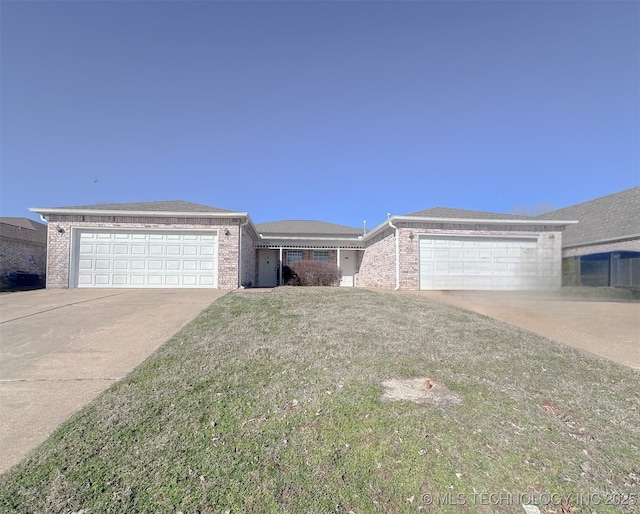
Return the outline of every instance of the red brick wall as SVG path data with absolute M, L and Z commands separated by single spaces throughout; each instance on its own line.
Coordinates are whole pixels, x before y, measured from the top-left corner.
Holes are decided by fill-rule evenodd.
M 362 256 L 356 279 L 357 287 L 368 287 L 391 288 L 395 288 L 395 244 L 394 229 L 388 228 L 368 242 L 367 246 Z
M 256 284 L 257 266 L 257 253 L 255 247 L 255 243 L 246 227 L 243 227 L 242 242 L 242 246 L 241 250 L 242 254 L 241 286 L 248 287 Z

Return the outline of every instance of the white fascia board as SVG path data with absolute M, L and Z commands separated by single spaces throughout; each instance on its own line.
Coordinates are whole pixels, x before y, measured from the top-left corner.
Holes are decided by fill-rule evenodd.
M 70 209 L 61 208 L 28 208 L 32 212 L 45 215 L 55 214 L 66 215 L 120 216 L 133 217 L 171 217 L 190 218 L 194 217 L 211 218 L 248 218 L 248 212 L 181 212 L 159 211 L 141 211 L 119 210 Z

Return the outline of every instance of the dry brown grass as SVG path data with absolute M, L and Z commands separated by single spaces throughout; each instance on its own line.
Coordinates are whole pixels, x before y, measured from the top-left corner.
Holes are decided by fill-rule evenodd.
M 500 512 L 523 513 L 522 500 L 537 504 L 544 513 L 577 506 L 577 512 L 637 512 L 639 480 L 640 427 L 639 374 L 631 369 L 591 357 L 500 322 L 418 297 L 335 288 L 279 288 L 269 293 L 232 293 L 215 303 L 136 370 L 63 425 L 24 462 L 0 478 L 0 509 L 5 512 L 224 512 Z M 427 377 L 461 401 L 438 404 L 383 400 L 383 382 L 392 379 L 423 380 Z

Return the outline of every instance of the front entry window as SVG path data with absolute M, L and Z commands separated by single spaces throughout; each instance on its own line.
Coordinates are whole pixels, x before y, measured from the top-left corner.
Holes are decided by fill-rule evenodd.
M 329 262 L 329 252 L 327 251 L 314 251 L 313 254 L 313 261 Z
M 303 256 L 302 255 L 302 251 L 300 250 L 288 250 L 287 253 L 287 263 L 289 264 L 297 261 L 301 261 Z

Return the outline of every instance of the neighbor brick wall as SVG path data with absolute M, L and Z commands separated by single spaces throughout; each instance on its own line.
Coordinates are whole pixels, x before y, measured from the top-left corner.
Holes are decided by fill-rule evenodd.
M 10 287 L 14 284 L 7 278 L 7 274 L 14 272 L 23 272 L 38 275 L 43 281 L 46 271 L 46 251 L 47 225 L 24 218 L 3 218 L 0 222 L 0 286 L 5 287 Z
M 580 286 L 580 257 L 569 257 L 562 260 L 562 286 Z
M 71 257 L 71 240 L 74 228 L 108 228 L 131 229 L 141 228 L 175 230 L 186 229 L 209 229 L 218 231 L 218 289 L 235 289 L 238 285 L 238 270 L 239 220 L 235 219 L 195 218 L 155 218 L 99 216 L 76 216 L 50 215 L 49 219 L 48 236 L 47 271 L 47 288 L 69 288 Z M 226 228 L 230 232 L 227 237 L 224 233 Z M 62 229 L 63 233 L 59 232 L 58 227 Z
M 5 278 L 7 273 L 20 271 L 37 274 L 44 278 L 46 271 L 46 244 L 26 241 L 10 238 L 2 237 L 0 240 L 0 279 L 5 286 L 8 282 Z

